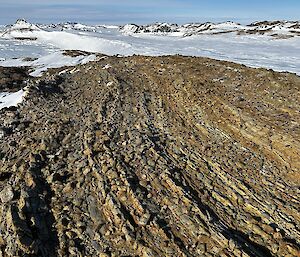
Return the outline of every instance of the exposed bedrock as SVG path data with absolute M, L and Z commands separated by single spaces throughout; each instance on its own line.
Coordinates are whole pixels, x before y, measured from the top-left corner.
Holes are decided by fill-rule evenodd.
M 146 57 L 135 56 L 126 58 L 104 57 L 99 61 L 79 66 L 50 71 L 41 78 L 29 81 L 29 92 L 26 100 L 17 109 L 1 110 L 0 125 L 6 132 L 0 139 L 0 249 L 2 256 L 225 256 L 299 256 L 300 236 L 299 196 L 300 180 L 299 170 L 300 166 L 299 91 L 300 79 L 297 75 L 250 68 L 236 64 L 208 59 L 176 56 L 170 57 Z

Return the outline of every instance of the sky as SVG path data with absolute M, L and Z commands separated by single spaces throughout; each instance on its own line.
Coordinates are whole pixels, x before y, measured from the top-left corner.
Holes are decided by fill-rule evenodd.
M 74 22 L 80 22 L 88 24 L 115 24 L 136 23 L 141 24 L 159 21 L 179 23 L 212 21 L 216 22 L 227 21 L 229 20 L 244 23 L 261 20 L 300 20 L 300 0 L 196 0 L 150 0 L 148 1 L 138 0 L 38 0 L 0 0 L 0 24 L 8 24 L 12 23 L 19 18 L 24 18 L 30 22 L 41 23 L 53 23 L 69 21 Z

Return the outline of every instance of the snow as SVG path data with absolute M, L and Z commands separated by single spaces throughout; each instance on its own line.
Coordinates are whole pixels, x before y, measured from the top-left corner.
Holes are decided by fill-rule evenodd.
M 6 107 L 16 106 L 20 103 L 22 102 L 23 98 L 26 94 L 26 91 L 22 90 L 20 90 L 18 91 L 13 93 L 3 92 L 1 93 L 0 91 L 0 109 L 2 109 Z
M 9 30 L 13 31 L 14 30 L 39 30 L 39 29 L 36 25 L 29 23 L 26 21 L 22 19 L 18 19 L 16 23 L 11 26 Z
M 98 25 L 104 28 L 111 29 L 118 29 L 119 27 L 120 26 L 112 25 Z
M 58 52 L 59 53 L 55 53 L 42 57 L 35 61 L 31 62 L 32 63 L 28 66 L 36 67 L 34 71 L 29 74 L 36 77 L 42 76 L 43 72 L 50 68 L 57 68 L 65 66 L 74 66 L 80 64 L 85 64 L 91 61 L 95 61 L 96 59 L 96 55 L 92 54 L 93 55 L 83 56 L 78 56 L 74 57 L 63 55 L 62 53 Z
M 112 67 L 110 64 L 106 64 L 102 69 L 104 70 L 108 69 Z
M 138 30 L 138 26 L 134 24 L 127 24 L 121 28 L 121 32 L 125 35 L 131 35 L 137 31 Z
M 33 61 L 24 61 L 21 59 L 14 59 L 8 60 L 1 62 L 2 66 L 10 67 L 11 66 L 29 66 L 33 68 L 33 70 L 29 75 L 37 77 L 42 76 L 43 72 L 50 68 L 57 68 L 65 66 L 74 66 L 80 64 L 85 64 L 89 62 L 94 61 L 98 58 L 93 54 L 85 56 L 79 56 L 73 57 L 65 55 L 60 52 L 56 52 L 58 53 L 53 53 L 45 56 Z M 13 93 L 7 92 L 0 92 L 0 109 L 5 108 L 3 107 L 17 106 L 17 104 L 21 103 L 27 91 L 21 90 Z
M 253 67 L 262 67 L 269 68 L 279 71 L 287 71 L 300 74 L 300 36 L 286 39 L 276 39 L 269 34 L 279 33 L 288 35 L 291 26 L 298 26 L 300 22 L 282 22 L 266 24 L 260 23 L 245 26 L 231 22 L 217 23 L 187 24 L 180 26 L 175 24 L 159 23 L 143 26 L 129 24 L 121 27 L 105 25 L 89 26 L 77 23 L 70 23 L 32 26 L 28 23 L 18 22 L 19 24 L 8 27 L 0 27 L 3 32 L 2 37 L 0 32 L 0 65 L 7 66 L 18 66 L 22 65 L 33 66 L 38 69 L 33 75 L 40 75 L 46 68 L 70 65 L 75 65 L 83 62 L 83 57 L 72 57 L 62 56 L 61 51 L 66 50 L 80 50 L 95 53 L 101 53 L 109 55 L 127 56 L 135 54 L 156 56 L 161 55 L 179 54 L 193 56 L 201 56 L 236 62 Z M 240 35 L 236 33 L 214 34 L 212 33 L 257 29 L 263 27 L 272 28 L 271 32 L 264 35 L 254 34 Z M 37 61 L 24 62 L 23 57 L 38 57 Z M 31 38 L 37 40 L 15 40 L 15 38 Z M 147 28 L 149 32 L 140 32 L 140 28 Z M 19 30 L 17 26 L 31 28 L 24 30 Z M 156 31 L 168 31 L 170 28 L 170 32 L 153 32 Z M 138 28 L 140 33 L 135 33 Z M 96 57 L 90 57 L 92 61 Z
M 119 40 L 109 40 L 102 38 L 98 37 L 81 35 L 63 31 L 29 31 L 25 32 L 21 31 L 12 31 L 3 35 L 4 38 L 32 38 L 36 39 L 38 43 L 46 44 L 64 50 L 79 50 L 92 52 L 113 53 L 117 53 L 117 51 L 121 51 L 127 54 L 133 54 L 133 51 L 130 50 L 131 45 L 127 43 L 123 42 Z
M 92 61 L 95 61 L 97 57 L 93 54 L 87 56 L 79 55 L 81 56 L 72 57 L 64 54 L 60 52 L 56 52 L 42 57 L 37 59 L 38 60 L 30 61 L 24 61 L 20 59 L 7 60 L 5 61 L 0 62 L 1 67 L 2 66 L 8 67 L 21 66 L 29 66 L 33 68 L 33 71 L 29 74 L 32 76 L 38 77 L 42 76 L 43 72 L 50 68 L 57 68 L 65 66 L 74 66 L 80 64 L 85 64 Z
M 153 56 L 178 54 L 190 56 L 200 56 L 236 62 L 253 67 L 263 67 L 280 71 L 287 71 L 296 73 L 300 75 L 300 23 L 283 21 L 279 22 L 258 22 L 245 26 L 231 22 L 217 23 L 195 23 L 182 25 L 163 23 L 157 23 L 144 26 L 129 24 L 120 27 L 113 25 L 100 25 L 90 26 L 78 23 L 45 24 L 35 25 L 19 19 L 14 25 L 6 26 L 0 26 L 0 66 L 29 66 L 31 70 L 30 75 L 40 77 L 47 69 L 82 64 L 97 60 L 96 52 L 121 57 L 136 54 Z M 21 102 L 25 94 L 24 89 L 14 93 L 0 92 L 0 109 L 11 106 L 15 106 Z M 73 57 L 65 54 L 64 50 L 80 50 L 88 53 Z M 246 32 L 251 30 L 266 31 L 265 35 L 253 34 L 245 34 L 239 35 L 238 32 Z M 274 38 L 274 34 L 283 36 L 282 39 Z M 107 64 L 102 69 L 110 69 L 111 65 Z M 78 72 L 77 67 L 70 72 Z M 294 34 L 295 37 L 287 38 Z M 108 83 L 109 87 L 113 83 Z

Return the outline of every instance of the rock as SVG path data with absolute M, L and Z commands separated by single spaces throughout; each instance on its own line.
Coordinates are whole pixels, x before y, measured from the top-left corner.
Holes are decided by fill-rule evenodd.
M 25 86 L 25 81 L 30 77 L 28 74 L 28 68 L 24 67 L 0 67 L 0 92 L 3 91 L 13 92 L 17 91 L 21 89 Z
M 0 199 L 2 203 L 6 203 L 12 201 L 14 197 L 14 195 L 13 188 L 10 186 L 6 186 L 0 193 Z
M 5 134 L 5 131 L 2 129 L 0 129 L 0 139 L 4 138 Z
M 16 109 L 0 111 L 0 127 L 6 129 L 4 140 L 0 140 L 0 250 L 9 256 L 271 256 L 299 256 L 299 203 L 295 198 L 299 193 L 299 117 L 299 93 L 300 78 L 296 75 L 251 68 L 233 63 L 202 58 L 177 56 L 149 57 L 138 56 L 126 57 L 107 56 L 99 61 L 76 67 L 77 72 L 67 72 L 59 76 L 60 70 L 49 70 L 43 77 L 35 79 L 28 78 L 30 86 L 26 101 Z M 168 33 L 169 26 L 162 24 L 151 29 L 161 28 L 158 33 Z M 111 68 L 101 69 L 109 63 Z

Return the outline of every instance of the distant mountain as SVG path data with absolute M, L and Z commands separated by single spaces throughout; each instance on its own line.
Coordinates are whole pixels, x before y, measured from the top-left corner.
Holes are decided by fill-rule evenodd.
M 179 32 L 180 25 L 179 27 L 177 24 L 163 23 L 154 23 L 156 24 L 145 25 L 141 25 L 141 26 L 134 24 L 128 24 L 120 27 L 120 31 L 126 34 L 137 33 L 170 33 Z
M 6 37 L 10 37 L 20 39 L 31 39 L 29 38 L 28 37 L 28 32 L 45 31 L 69 31 L 73 30 L 76 31 L 93 32 L 97 32 L 97 29 L 102 28 L 106 28 L 103 26 L 90 26 L 74 22 L 69 22 L 54 24 L 34 24 L 30 23 L 23 19 L 18 19 L 15 24 L 5 26 L 3 36 Z M 27 33 L 26 35 L 24 34 Z
M 50 24 L 41 24 L 40 27 L 47 30 L 47 29 L 62 30 L 60 31 L 69 30 L 74 30 L 92 32 L 96 32 L 96 26 L 90 26 L 74 22 L 64 22 L 66 23 Z
M 23 19 L 18 19 L 15 24 L 9 25 L 6 26 L 2 35 L 4 37 L 13 38 L 23 40 L 35 40 L 36 38 L 34 37 L 28 36 L 28 32 L 41 31 L 41 30 L 37 25 L 30 23 Z
M 190 35 L 197 34 L 210 31 L 215 31 L 213 32 L 220 31 L 220 32 L 227 31 L 231 31 L 234 29 L 241 29 L 241 25 L 236 23 L 230 22 L 216 24 L 208 22 L 206 23 L 193 23 L 185 24 L 180 26 L 176 24 L 164 23 L 157 23 L 146 25 L 141 25 L 141 26 L 134 24 L 128 24 L 120 27 L 121 31 L 128 34 L 131 33 L 155 33 L 160 34 L 173 33 L 177 33 L 181 34 L 185 36 Z
M 6 31 L 8 32 L 17 31 L 24 31 L 28 32 L 29 31 L 40 30 L 40 28 L 36 25 L 28 22 L 24 19 L 18 19 L 15 23 L 11 25 L 7 25 L 6 27 Z
M 113 29 L 120 32 L 125 35 L 143 34 L 166 35 L 184 37 L 199 35 L 213 35 L 230 33 L 234 33 L 238 35 L 249 35 L 253 34 L 270 36 L 276 39 L 282 39 L 300 36 L 300 21 L 261 21 L 252 23 L 248 25 L 242 25 L 231 21 L 219 23 L 206 22 L 204 23 L 189 23 L 181 25 L 170 23 L 161 23 L 159 22 L 146 25 L 128 24 L 120 26 L 92 25 L 86 25 L 74 22 L 69 22 L 53 24 L 39 24 L 37 25 L 30 23 L 23 19 L 18 19 L 15 24 L 6 26 L 4 30 L 3 36 L 19 39 L 34 39 L 34 35 L 32 38 L 28 37 L 28 32 L 41 31 L 58 31 L 91 32 L 98 32 L 103 33 L 100 31 L 107 29 Z
M 55 30 L 66 31 L 70 31 L 74 30 L 74 31 L 93 32 L 99 32 L 99 29 L 109 29 L 113 28 L 117 29 L 119 28 L 118 26 L 110 25 L 87 25 L 75 22 L 63 22 L 65 23 L 49 24 L 40 24 L 39 27 L 46 30 Z
M 231 22 L 215 23 L 208 22 L 204 23 L 192 23 L 181 25 L 166 23 L 157 23 L 146 25 L 128 24 L 120 27 L 120 31 L 126 35 L 130 35 L 138 33 L 167 34 L 179 35 L 184 36 L 189 36 L 205 34 L 214 34 L 231 33 L 235 33 L 239 35 L 248 34 L 258 34 L 262 35 L 264 34 L 278 38 L 287 38 L 296 36 L 300 36 L 300 22 L 298 21 L 293 22 L 289 21 L 273 21 L 271 22 L 265 21 L 261 22 L 257 22 L 247 25 L 242 25 L 238 23 Z

